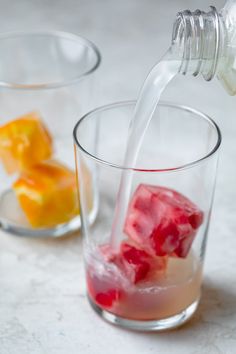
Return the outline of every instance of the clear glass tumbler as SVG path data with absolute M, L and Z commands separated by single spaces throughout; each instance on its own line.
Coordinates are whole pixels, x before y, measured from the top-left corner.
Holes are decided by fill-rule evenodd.
M 50 236 L 54 237 L 64 235 L 79 228 L 81 224 L 76 198 L 76 182 L 74 168 L 73 145 L 71 138 L 71 133 L 77 119 L 95 106 L 95 99 L 96 78 L 95 73 L 100 64 L 100 53 L 94 44 L 77 35 L 63 32 L 51 31 L 35 31 L 4 34 L 0 35 L 0 55 L 1 59 L 0 72 L 0 198 L 0 225 L 2 229 L 18 235 L 35 236 Z
M 96 221 L 92 224 L 89 219 L 91 201 L 85 179 L 79 177 L 79 196 L 81 211 L 88 298 L 95 311 L 108 321 L 126 328 L 141 330 L 161 330 L 176 327 L 187 321 L 195 311 L 200 300 L 202 277 L 202 271 L 214 191 L 219 147 L 221 143 L 221 135 L 219 129 L 212 119 L 200 112 L 190 108 L 169 103 L 159 103 L 147 131 L 135 166 L 122 166 L 129 133 L 129 127 L 134 109 L 135 102 L 123 102 L 101 107 L 85 115 L 74 128 L 75 154 L 78 176 L 82 176 L 85 165 L 93 177 L 94 202 L 98 211 Z M 116 234 L 118 246 L 113 246 L 110 240 L 121 176 L 130 172 L 132 179 L 131 195 L 121 236 Z

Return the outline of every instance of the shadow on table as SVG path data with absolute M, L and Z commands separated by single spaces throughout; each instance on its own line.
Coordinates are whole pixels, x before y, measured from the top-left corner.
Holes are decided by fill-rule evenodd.
M 198 329 L 206 330 L 211 326 L 218 326 L 225 320 L 226 322 L 228 316 L 236 316 L 236 293 L 230 292 L 230 284 L 228 284 L 228 288 L 226 288 L 225 284 L 220 285 L 219 283 L 215 284 L 211 281 L 207 279 L 205 279 L 202 290 L 202 294 L 199 306 L 196 312 L 190 320 L 184 325 L 178 328 L 172 330 L 160 332 L 155 332 L 143 333 L 144 336 L 155 336 L 166 337 L 170 338 L 171 335 L 175 336 L 178 332 L 178 336 L 186 334 L 186 332 L 191 332 L 191 336 Z
M 176 330 L 183 331 L 188 328 L 194 328 L 202 326 L 202 323 L 207 324 L 214 324 L 218 322 L 224 318 L 230 315 L 236 314 L 236 293 L 233 293 L 233 291 L 230 291 L 230 283 L 227 288 L 224 284 L 215 284 L 205 279 L 202 290 L 202 295 L 199 306 L 194 316 L 183 326 Z

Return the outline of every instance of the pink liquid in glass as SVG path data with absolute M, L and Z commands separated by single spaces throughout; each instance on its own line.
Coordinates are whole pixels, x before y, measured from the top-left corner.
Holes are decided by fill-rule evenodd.
M 87 253 L 86 261 L 87 281 L 88 294 L 92 302 L 102 309 L 124 318 L 132 320 L 151 320 L 164 319 L 180 313 L 193 303 L 199 299 L 202 273 L 202 267 L 196 256 L 191 251 L 186 258 L 169 258 L 164 272 L 157 271 L 156 274 L 152 274 L 152 279 L 141 281 L 136 284 L 132 283 L 119 268 L 111 261 L 102 257 L 99 250 L 95 249 L 93 252 Z

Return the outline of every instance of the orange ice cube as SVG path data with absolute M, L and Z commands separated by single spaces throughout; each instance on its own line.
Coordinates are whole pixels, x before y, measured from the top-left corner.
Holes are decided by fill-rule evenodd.
M 52 154 L 52 140 L 50 135 L 42 121 L 37 113 L 31 112 L 20 117 L 0 127 L 0 156 L 7 172 L 10 174 L 15 172 L 24 170 L 43 160 L 49 159 Z
M 79 210 L 76 188 L 76 178 L 74 172 L 59 162 L 54 160 L 50 160 L 38 164 L 29 169 L 22 172 L 18 180 L 14 183 L 13 188 L 20 204 L 30 224 L 34 227 L 50 227 L 67 222 L 78 214 Z

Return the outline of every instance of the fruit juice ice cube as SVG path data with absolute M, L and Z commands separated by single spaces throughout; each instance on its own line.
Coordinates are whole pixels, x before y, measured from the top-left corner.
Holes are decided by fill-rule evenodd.
M 125 240 L 121 242 L 120 247 L 118 252 L 114 252 L 114 251 L 109 244 L 105 244 L 100 246 L 99 250 L 104 260 L 111 263 L 114 263 L 120 270 L 129 280 L 131 283 L 136 284 L 140 282 L 145 281 L 152 279 L 153 280 L 159 277 L 165 271 L 167 263 L 167 257 L 161 257 L 149 255 L 147 252 L 140 248 L 130 240 Z
M 119 257 L 117 263 L 118 265 L 129 280 L 134 284 L 152 279 L 153 280 L 159 277 L 165 270 L 167 263 L 167 257 L 154 257 L 150 255 L 145 251 L 137 247 L 137 246 L 126 241 L 121 242 Z
M 52 139 L 45 125 L 37 112 L 31 112 L 11 121 L 4 125 L 0 126 L 0 157 L 6 170 L 10 174 L 17 172 L 22 171 L 44 160 L 49 159 L 52 155 Z
M 164 319 L 179 314 L 193 303 L 198 301 L 200 294 L 202 271 L 201 261 L 196 257 L 191 249 L 192 243 L 203 220 L 203 212 L 193 203 L 183 195 L 171 189 L 167 188 L 142 184 L 136 189 L 129 206 L 125 223 L 124 231 L 129 238 L 121 241 L 118 250 L 113 248 L 108 244 L 104 244 L 89 252 L 86 261 L 88 292 L 90 299 L 99 307 L 121 317 L 133 320 L 151 320 Z
M 124 240 L 121 244 L 118 252 L 113 251 L 109 244 L 101 245 L 98 250 L 98 257 L 100 261 L 97 262 L 93 261 L 87 273 L 87 281 L 89 294 L 98 305 L 108 309 L 119 307 L 121 302 L 123 302 L 127 296 L 127 292 L 126 289 L 140 283 L 154 280 L 162 276 L 165 271 L 167 263 L 166 257 L 154 257 L 149 255 L 131 242 Z
M 49 227 L 67 222 L 78 214 L 79 210 L 76 188 L 76 177 L 74 172 L 58 161 L 52 160 L 42 162 L 22 172 L 20 176 L 13 186 L 20 205 L 24 212 L 30 224 L 34 227 Z
M 100 278 L 102 277 L 97 276 L 95 272 L 91 272 L 91 268 L 90 270 L 87 274 L 87 285 L 90 296 L 97 305 L 100 306 L 105 309 L 110 309 L 116 307 L 116 303 L 118 306 L 120 301 L 122 297 L 123 291 L 119 285 L 120 284 L 113 284 L 105 277 Z
M 124 288 L 130 284 L 123 275 L 119 268 L 117 267 L 116 262 L 118 254 L 113 252 L 109 244 L 105 244 L 93 250 L 95 252 L 86 252 L 85 257 L 87 260 L 87 271 L 86 273 L 87 287 L 90 298 L 99 306 L 105 309 L 114 309 L 119 303 L 124 294 Z
M 124 233 L 149 253 L 159 256 L 174 256 L 183 258 L 187 257 L 189 251 L 196 234 L 197 230 L 203 222 L 203 213 L 196 205 L 183 195 L 174 190 L 168 188 L 141 184 L 136 190 L 131 200 L 127 214 L 124 229 Z

